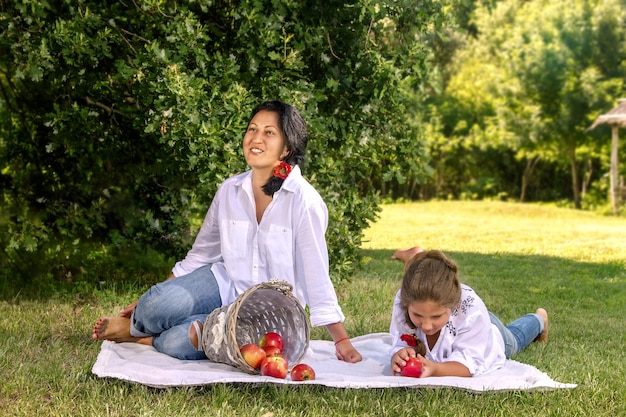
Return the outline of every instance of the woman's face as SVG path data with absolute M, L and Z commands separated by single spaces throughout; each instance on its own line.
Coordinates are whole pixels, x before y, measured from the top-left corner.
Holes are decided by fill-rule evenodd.
M 451 309 L 431 300 L 425 301 L 415 301 L 408 305 L 408 315 L 414 325 L 421 330 L 428 336 L 432 336 L 441 330 L 447 323 L 451 313 Z
M 274 168 L 282 158 L 287 155 L 287 149 L 285 139 L 279 126 L 279 118 L 278 113 L 270 111 L 262 110 L 255 114 L 249 124 L 243 140 L 243 150 L 245 159 L 248 165 L 254 169 L 265 169 L 270 170 Z

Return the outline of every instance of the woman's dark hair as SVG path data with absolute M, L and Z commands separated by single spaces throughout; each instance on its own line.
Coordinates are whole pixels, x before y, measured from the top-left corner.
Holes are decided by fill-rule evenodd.
M 297 165 L 302 165 L 304 161 L 308 137 L 306 125 L 303 119 L 295 107 L 291 105 L 278 100 L 270 100 L 262 103 L 255 107 L 250 117 L 250 121 L 260 111 L 264 110 L 277 113 L 279 118 L 279 127 L 284 137 L 288 153 L 282 160 L 292 166 Z M 272 176 L 268 182 L 263 187 L 264 193 L 271 196 L 281 187 L 284 180 L 278 177 Z

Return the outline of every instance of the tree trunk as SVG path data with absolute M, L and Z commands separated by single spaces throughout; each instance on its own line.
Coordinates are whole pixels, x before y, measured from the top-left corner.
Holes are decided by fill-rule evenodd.
M 618 169 L 618 126 L 614 125 L 612 127 L 612 141 L 610 163 L 610 196 L 613 214 L 617 214 L 619 206 L 619 192 Z
M 521 191 L 519 200 L 524 203 L 527 188 L 530 178 L 534 169 L 541 158 L 537 156 L 531 159 L 527 159 L 526 166 L 523 173 L 522 178 Z
M 587 161 L 587 167 L 583 175 L 582 192 L 582 198 L 584 199 L 587 194 L 592 177 L 593 173 L 593 162 L 591 158 Z
M 578 167 L 576 163 L 576 150 L 575 146 L 571 146 L 569 150 L 569 159 L 571 168 L 572 182 L 573 191 L 574 203 L 576 209 L 581 209 L 581 203 L 579 186 L 578 171 Z

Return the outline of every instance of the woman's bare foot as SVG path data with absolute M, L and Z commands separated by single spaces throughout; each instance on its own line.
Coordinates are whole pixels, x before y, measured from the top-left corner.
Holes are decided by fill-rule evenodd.
M 546 310 L 542 308 L 538 308 L 535 313 L 536 314 L 540 316 L 543 320 L 544 324 L 544 328 L 543 332 L 533 341 L 543 342 L 546 342 L 548 339 L 548 315 Z
M 396 250 L 390 258 L 393 259 L 402 261 L 405 265 L 417 255 L 418 253 L 423 252 L 422 248 L 418 246 L 414 247 L 400 250 Z
M 108 340 L 116 342 L 139 342 L 144 338 L 135 337 L 130 334 L 130 319 L 126 317 L 121 317 L 107 316 L 99 319 L 94 327 L 92 337 L 95 340 Z

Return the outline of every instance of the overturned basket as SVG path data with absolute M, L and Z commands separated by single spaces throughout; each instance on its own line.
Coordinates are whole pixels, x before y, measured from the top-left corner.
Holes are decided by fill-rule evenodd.
M 269 332 L 276 332 L 280 334 L 284 341 L 283 355 L 287 361 L 290 368 L 299 362 L 305 354 L 309 344 L 310 337 L 308 320 L 305 311 L 298 301 L 292 294 L 292 286 L 287 282 L 274 280 L 252 287 L 242 294 L 231 304 L 215 310 L 205 320 L 202 335 L 202 347 L 209 360 L 234 366 L 243 371 L 252 374 L 258 374 L 259 370 L 253 368 L 245 362 L 239 350 L 241 346 L 250 343 L 258 344 L 261 337 Z

